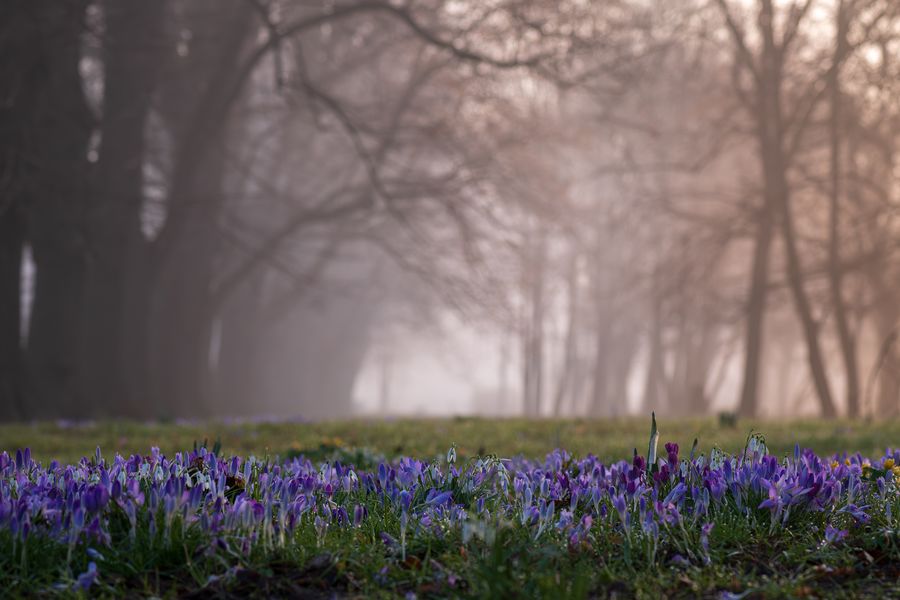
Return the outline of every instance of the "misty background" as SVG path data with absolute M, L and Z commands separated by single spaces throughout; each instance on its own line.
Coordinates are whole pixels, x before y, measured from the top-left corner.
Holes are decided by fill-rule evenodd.
M 673 416 L 734 412 L 746 416 L 895 416 L 900 405 L 900 5 L 896 0 L 127 0 L 7 0 L 0 4 L 0 415 L 5 419 L 281 417 L 315 419 L 365 415 L 540 415 L 605 417 L 650 412 Z

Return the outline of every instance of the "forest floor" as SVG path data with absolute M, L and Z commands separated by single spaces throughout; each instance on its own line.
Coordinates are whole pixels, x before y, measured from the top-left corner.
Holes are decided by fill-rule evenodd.
M 0 478 L 0 597 L 22 597 L 369 598 L 691 598 L 900 597 L 900 529 L 893 524 L 900 512 L 900 452 L 884 450 L 900 444 L 900 422 L 793 421 L 761 422 L 703 419 L 659 420 L 659 461 L 652 468 L 633 454 L 648 455 L 648 419 L 548 420 L 455 418 L 445 419 L 361 420 L 326 423 L 141 424 L 124 422 L 1 425 Z M 299 517 L 288 525 L 276 513 L 286 509 Z M 487 456 L 535 459 L 502 461 Z M 188 492 L 203 485 L 200 497 Z

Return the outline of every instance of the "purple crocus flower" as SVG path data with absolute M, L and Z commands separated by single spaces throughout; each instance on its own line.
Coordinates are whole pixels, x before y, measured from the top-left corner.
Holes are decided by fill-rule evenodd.
M 452 493 L 448 491 L 439 493 L 435 493 L 430 499 L 426 500 L 426 505 L 433 506 L 442 505 L 446 503 L 452 499 Z
M 827 524 L 825 531 L 825 539 L 827 543 L 833 544 L 844 540 L 848 535 L 848 530 L 841 530 L 834 528 L 831 524 Z
M 763 479 L 762 482 L 764 486 L 768 488 L 768 498 L 761 503 L 758 508 L 763 509 L 768 509 L 774 513 L 780 514 L 783 502 L 779 493 L 776 487 L 767 481 Z
M 321 516 L 317 515 L 314 520 L 314 527 L 316 531 L 317 537 L 320 542 L 324 538 L 328 525 L 328 524 Z
M 77 587 L 83 591 L 87 591 L 96 581 L 99 575 L 96 564 L 95 562 L 90 562 L 86 571 L 78 576 L 76 583 Z
M 628 513 L 627 506 L 625 498 L 622 494 L 618 494 L 612 498 L 613 506 L 616 510 L 619 515 L 621 521 L 623 525 L 627 528 L 629 523 L 628 518 Z
M 700 542 L 704 552 L 707 557 L 707 561 L 708 563 L 709 547 L 709 536 L 713 530 L 715 525 L 711 522 L 707 522 L 709 523 L 704 524 L 701 529 Z
M 667 457 L 669 465 L 673 467 L 678 464 L 678 459 L 679 447 L 677 443 L 671 442 L 665 443 L 665 449 L 667 453 Z
M 646 468 L 646 461 L 644 457 L 636 453 L 633 458 L 632 465 L 640 471 L 644 471 Z
M 845 512 L 849 514 L 859 523 L 866 523 L 870 520 L 870 516 L 863 510 L 868 507 L 859 507 L 854 504 L 849 504 L 837 512 Z
M 358 504 L 354 506 L 353 519 L 353 526 L 358 526 L 362 523 L 367 513 L 367 509 L 363 506 Z

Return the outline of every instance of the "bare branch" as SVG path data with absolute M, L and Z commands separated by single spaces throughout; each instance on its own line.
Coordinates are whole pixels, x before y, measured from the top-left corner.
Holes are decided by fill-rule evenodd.
M 743 31 L 731 12 L 730 8 L 726 0 L 715 0 L 725 20 L 728 29 L 735 44 L 736 50 L 736 54 L 739 60 L 752 75 L 756 84 L 759 85 L 760 81 L 760 75 L 752 54 L 747 46 Z

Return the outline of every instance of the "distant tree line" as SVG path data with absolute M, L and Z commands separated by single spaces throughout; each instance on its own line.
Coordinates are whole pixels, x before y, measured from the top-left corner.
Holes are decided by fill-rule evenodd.
M 641 409 L 692 415 L 733 405 L 741 415 L 814 409 L 824 416 L 895 413 L 900 405 L 898 214 L 900 203 L 900 4 L 892 0 L 718 0 L 449 2 L 445 0 L 302 2 L 295 0 L 8 0 L 0 6 L 0 408 L 5 419 L 107 417 L 164 418 L 267 413 L 311 417 L 348 415 L 356 378 L 391 307 L 402 304 L 421 324 L 447 309 L 494 328 L 517 363 L 520 406 L 524 414 L 624 415 L 635 395 Z M 496 394 L 507 394 L 503 375 Z
M 896 343 L 898 320 L 898 179 L 900 7 L 896 2 L 873 0 L 798 0 L 790 3 L 718 1 L 661 3 L 638 31 L 651 32 L 640 47 L 654 59 L 627 66 L 629 77 L 609 86 L 607 77 L 569 90 L 557 139 L 569 150 L 563 162 L 576 172 L 565 209 L 559 210 L 554 233 L 541 232 L 539 256 L 522 257 L 547 276 L 530 276 L 523 297 L 538 297 L 521 328 L 528 369 L 557 374 L 556 390 L 536 390 L 526 412 L 545 415 L 571 405 L 587 415 L 623 414 L 627 386 L 637 387 L 637 407 L 672 414 L 705 414 L 713 410 L 736 410 L 740 415 L 816 413 L 826 416 L 896 415 L 900 398 L 900 365 Z M 532 341 L 533 332 L 549 325 L 543 307 L 554 298 L 569 314 L 542 345 Z

